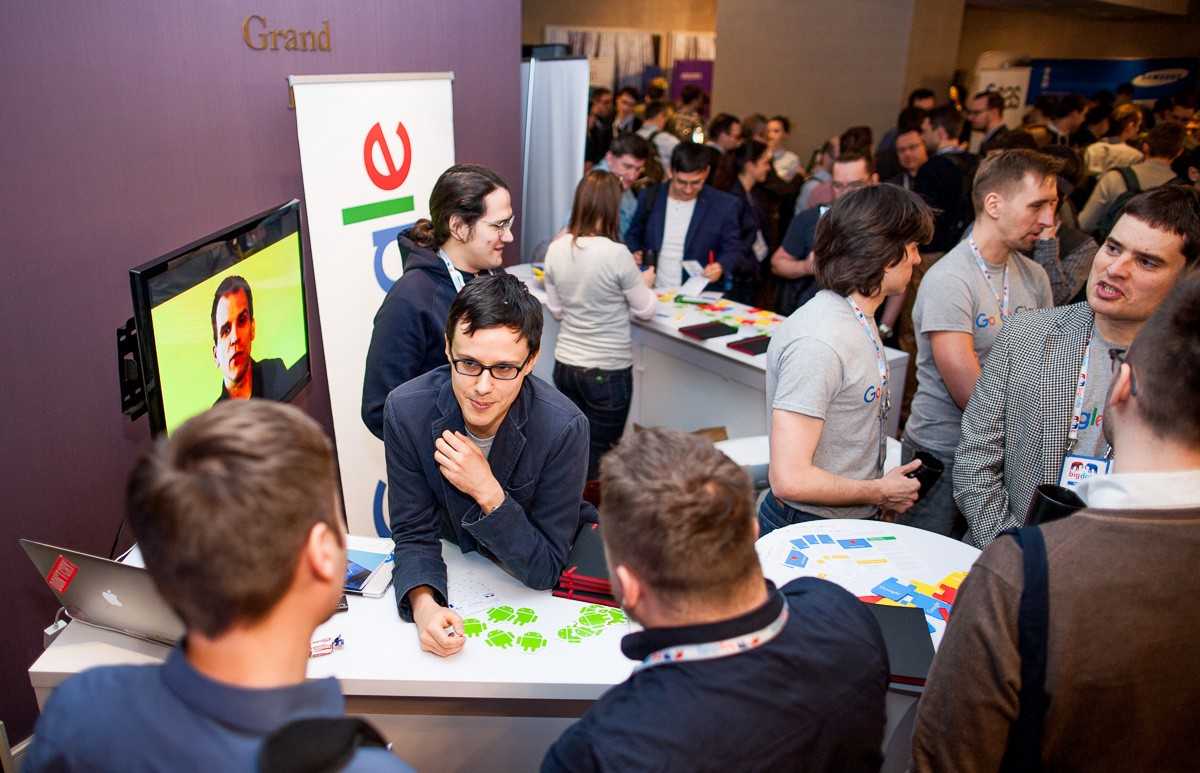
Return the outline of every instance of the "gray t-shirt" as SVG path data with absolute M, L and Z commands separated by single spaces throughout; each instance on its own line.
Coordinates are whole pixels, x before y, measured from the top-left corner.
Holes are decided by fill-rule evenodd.
M 495 435 L 486 438 L 482 438 L 474 435 L 469 429 L 466 429 L 466 433 L 471 441 L 478 447 L 486 459 L 489 459 L 491 449 L 495 439 Z
M 1108 446 L 1103 436 L 1102 425 L 1107 394 L 1113 377 L 1112 364 L 1109 355 L 1109 349 L 1124 349 L 1107 341 L 1094 326 L 1089 343 L 1088 381 L 1085 387 L 1083 407 L 1079 419 L 1079 432 L 1077 442 L 1073 453 L 1096 457 L 1103 457 Z
M 767 387 L 768 427 L 772 410 L 785 410 L 824 420 L 821 436 L 814 453 L 813 465 L 830 473 L 854 480 L 871 480 L 880 477 L 879 452 L 882 435 L 880 412 L 882 408 L 880 375 L 874 347 L 844 297 L 824 289 L 794 313 L 773 333 L 767 353 Z M 828 518 L 867 518 L 877 512 L 873 504 L 838 507 L 790 501 L 790 506 Z
M 999 298 L 1003 298 L 1003 270 L 990 270 L 992 284 L 980 270 L 968 243 L 965 239 L 930 268 L 922 280 L 913 309 L 914 328 L 917 334 L 917 390 L 913 398 L 904 436 L 911 442 L 941 457 L 952 459 L 959 443 L 962 412 L 949 393 L 934 360 L 930 336 L 934 332 L 963 332 L 972 334 L 974 351 L 982 367 L 1002 326 Z M 1046 271 L 1035 262 L 1014 252 L 1009 258 L 1008 269 L 1010 314 L 1053 306 L 1053 293 Z
M 546 282 L 553 286 L 563 307 L 564 313 L 554 355 L 558 362 L 577 367 L 619 371 L 632 366 L 632 357 L 629 306 L 625 293 L 642 283 L 641 275 L 629 250 L 622 244 L 600 236 L 582 237 L 576 240 L 568 233 L 553 241 L 546 254 Z

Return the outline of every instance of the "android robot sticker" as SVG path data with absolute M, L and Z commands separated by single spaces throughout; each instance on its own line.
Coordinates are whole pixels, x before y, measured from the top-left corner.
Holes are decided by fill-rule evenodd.
M 511 621 L 517 614 L 511 606 L 504 605 L 492 608 L 488 612 L 488 617 L 491 622 L 496 623 Z
M 465 636 L 470 637 L 478 637 L 481 633 L 487 629 L 487 625 L 482 621 L 475 618 L 467 618 L 463 620 L 463 631 Z
M 546 647 L 548 643 L 546 639 L 542 634 L 533 631 L 522 634 L 517 641 L 518 645 L 526 652 L 532 653 L 539 649 Z
M 498 629 L 494 629 L 489 631 L 485 641 L 489 646 L 504 649 L 511 647 L 514 642 L 514 635 L 510 632 Z
M 521 607 L 516 610 L 514 614 L 514 618 L 513 622 L 517 625 L 525 625 L 537 621 L 538 617 L 536 613 L 533 609 L 526 607 Z

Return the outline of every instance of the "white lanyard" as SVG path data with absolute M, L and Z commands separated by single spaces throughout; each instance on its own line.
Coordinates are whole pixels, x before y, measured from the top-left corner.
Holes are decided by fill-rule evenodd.
M 1090 360 L 1091 343 L 1094 332 L 1090 332 L 1086 342 L 1083 357 L 1077 382 L 1077 387 L 1074 401 L 1071 425 L 1068 433 L 1067 452 L 1070 453 L 1077 445 L 1085 398 Z M 1111 446 L 1106 445 L 1105 458 L 1110 458 L 1112 451 Z
M 763 629 L 747 634 L 718 641 L 669 647 L 652 652 L 635 667 L 634 673 L 659 665 L 669 663 L 715 659 L 744 653 L 762 646 L 774 639 L 783 629 L 788 619 L 788 601 L 779 594 L 782 602 L 782 608 L 776 619 Z
M 879 414 L 880 432 L 880 446 L 877 472 L 881 473 L 886 457 L 886 435 L 885 428 L 887 415 L 890 410 L 889 370 L 885 354 L 876 329 L 868 319 L 864 312 L 850 296 L 846 296 L 846 300 L 874 348 L 877 366 L 881 382 L 878 398 L 880 406 Z
M 977 265 L 984 276 L 989 288 L 999 307 L 1001 320 L 1007 319 L 1009 312 L 1010 289 L 1009 280 L 1009 260 L 1006 259 L 1003 275 L 1003 286 L 1002 295 L 997 295 L 991 283 L 991 273 L 972 235 L 967 237 L 969 246 L 975 258 Z
M 460 292 L 465 285 L 465 280 L 461 272 L 453 264 L 443 249 L 438 249 L 438 255 L 445 265 L 455 288 L 456 293 Z

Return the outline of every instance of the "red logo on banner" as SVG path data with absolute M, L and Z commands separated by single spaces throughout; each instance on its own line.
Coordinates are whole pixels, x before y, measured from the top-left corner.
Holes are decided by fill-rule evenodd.
M 403 184 L 409 172 L 411 164 L 411 143 L 406 129 L 402 123 L 398 123 L 395 132 L 400 140 L 403 150 L 403 163 L 397 168 L 380 124 L 376 123 L 368 132 L 364 142 L 363 153 L 364 167 L 373 184 L 383 190 L 395 190 Z M 373 151 L 375 147 L 379 148 L 385 168 L 381 170 L 376 166 Z
M 59 554 L 46 578 L 48 584 L 52 590 L 59 594 L 65 593 L 78 572 L 78 568 L 63 556 Z

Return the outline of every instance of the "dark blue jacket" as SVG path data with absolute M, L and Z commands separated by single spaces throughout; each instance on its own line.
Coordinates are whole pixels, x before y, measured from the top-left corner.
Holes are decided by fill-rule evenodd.
M 391 390 L 409 380 L 447 363 L 445 352 L 445 327 L 450 307 L 457 293 L 445 265 L 434 250 L 419 246 L 402 234 L 397 239 L 403 262 L 403 276 L 392 285 L 374 319 L 374 327 L 365 365 L 361 413 L 364 423 L 373 434 L 382 439 L 384 403 Z M 464 280 L 470 281 L 474 276 L 463 271 Z
M 641 670 L 605 693 L 546 753 L 542 773 L 645 770 L 668 771 L 878 771 L 881 765 L 889 666 L 882 635 L 875 619 L 853 595 L 828 581 L 803 577 L 787 584 L 779 594 L 769 582 L 770 601 L 752 612 L 729 621 L 685 627 L 649 629 L 625 636 L 621 646 L 626 656 L 640 661 L 656 650 L 684 644 L 716 641 L 748 634 L 763 628 L 776 619 L 786 599 L 790 617 L 780 635 L 756 649 L 723 658 L 662 664 Z
M 344 717 L 345 702 L 336 678 L 312 679 L 292 686 L 272 688 L 244 688 L 218 682 L 199 673 L 187 660 L 182 647 L 176 647 L 161 665 L 111 666 L 90 669 L 65 681 L 55 690 L 38 720 L 33 741 L 21 768 L 28 773 L 48 771 L 255 771 L 263 739 L 284 725 L 300 719 Z M 344 771 L 412 771 L 409 767 L 383 748 L 358 749 Z M 313 751 L 330 751 L 317 745 Z
M 705 266 L 710 249 L 724 270 L 720 285 L 733 276 L 733 272 L 744 252 L 744 244 L 741 238 L 741 202 L 734 196 L 705 185 L 698 196 L 685 239 L 683 260 L 694 260 Z M 661 251 L 665 222 L 668 182 L 644 190 L 639 199 L 638 207 L 626 236 L 625 243 L 631 252 L 647 249 L 657 252 Z
M 444 479 L 434 459 L 434 441 L 446 430 L 465 432 L 464 418 L 451 388 L 449 366 L 443 366 L 394 389 L 386 401 L 384 431 L 391 533 L 395 544 L 394 586 L 401 618 L 412 620 L 407 593 L 416 586 L 430 585 L 442 606 L 447 604 L 447 585 L 440 538 L 455 542 L 465 552 L 478 551 L 500 563 L 509 573 L 533 589 L 550 589 L 559 579 L 582 518 L 595 519 L 594 508 L 582 500 L 588 465 L 589 424 L 577 407 L 552 386 L 529 374 L 496 434 L 488 459 L 494 477 L 507 494 L 502 504 L 485 518 L 479 505 Z

